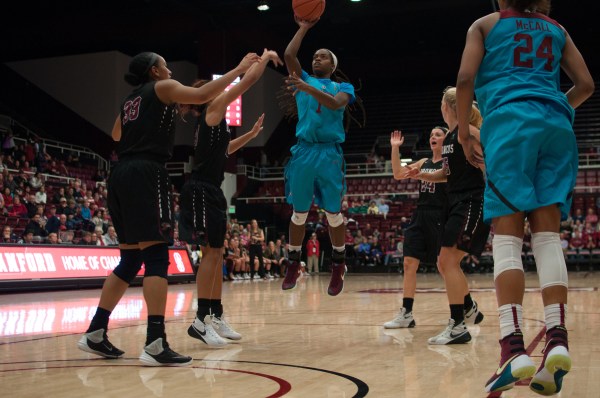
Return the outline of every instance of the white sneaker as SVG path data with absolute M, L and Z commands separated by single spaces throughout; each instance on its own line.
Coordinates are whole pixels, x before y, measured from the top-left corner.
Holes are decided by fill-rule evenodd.
M 468 331 L 465 322 L 463 321 L 457 325 L 455 325 L 455 319 L 449 319 L 448 324 L 444 331 L 438 335 L 428 339 L 428 344 L 434 345 L 457 344 L 463 344 L 468 342 L 471 340 L 471 336 Z
M 227 341 L 217 334 L 217 333 L 213 327 L 212 321 L 212 317 L 210 315 L 206 315 L 203 321 L 199 320 L 197 316 L 193 322 L 188 329 L 188 335 L 192 337 L 200 340 L 212 348 L 220 348 L 224 347 L 228 345 Z
M 480 323 L 481 323 L 484 318 L 484 317 L 483 313 L 478 310 L 478 306 L 476 302 L 474 300 L 473 302 L 473 306 L 469 311 L 465 313 L 465 323 L 472 325 L 476 325 Z
M 416 324 L 413 317 L 412 312 L 407 313 L 405 308 L 401 308 L 401 309 L 394 319 L 390 321 L 384 323 L 384 329 L 410 328 L 414 328 Z
M 243 278 L 243 279 L 248 280 L 250 279 L 250 275 L 248 273 L 244 273 Z
M 223 338 L 226 338 L 232 340 L 240 340 L 242 337 L 242 335 L 234 330 L 232 328 L 229 323 L 225 319 L 223 315 L 221 318 L 214 316 L 212 318 L 212 325 L 217 334 Z

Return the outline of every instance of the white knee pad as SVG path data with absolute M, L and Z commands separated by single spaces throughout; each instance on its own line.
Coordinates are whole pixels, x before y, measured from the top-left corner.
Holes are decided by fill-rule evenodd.
M 327 211 L 326 215 L 328 222 L 329 226 L 332 227 L 337 227 L 343 224 L 343 215 L 340 213 L 335 214 L 329 213 Z
M 521 255 L 523 243 L 523 239 L 509 235 L 495 235 L 492 242 L 493 248 L 494 272 L 494 281 L 502 273 L 509 270 L 519 270 L 524 272 Z
M 302 226 L 304 225 L 308 216 L 308 212 L 302 213 L 297 213 L 294 211 L 292 215 L 291 220 L 295 225 Z
M 548 232 L 541 232 L 539 233 L 533 233 L 531 243 L 533 254 L 536 262 L 536 266 L 541 289 L 552 286 L 561 286 L 568 287 L 568 276 L 564 254 L 562 250 L 558 233 Z

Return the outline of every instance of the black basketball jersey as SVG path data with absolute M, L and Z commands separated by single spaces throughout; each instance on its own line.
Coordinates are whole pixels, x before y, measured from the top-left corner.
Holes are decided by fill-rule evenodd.
M 463 193 L 473 191 L 482 191 L 485 187 L 485 181 L 481 170 L 473 166 L 467 161 L 462 147 L 458 140 L 458 127 L 453 131 L 448 133 L 444 139 L 442 152 L 443 164 L 447 172 L 447 192 L 450 194 Z
M 121 138 L 117 146 L 117 153 L 120 159 L 130 156 L 146 156 L 163 163 L 171 158 L 174 141 L 176 106 L 164 104 L 157 96 L 155 90 L 155 81 L 144 84 L 132 91 L 122 104 L 120 112 L 122 133 Z
M 420 194 L 417 203 L 418 207 L 424 206 L 429 207 L 437 207 L 441 208 L 444 207 L 447 201 L 446 187 L 446 183 L 436 183 L 424 181 L 421 180 L 419 188 Z M 421 172 L 426 173 L 432 173 L 443 168 L 443 160 L 434 163 L 432 159 L 427 159 L 420 168 Z
M 206 123 L 206 107 L 198 119 L 195 134 L 194 145 L 195 151 L 193 171 L 193 178 L 210 183 L 219 187 L 224 179 L 225 162 L 228 157 L 228 149 L 231 136 L 230 131 L 225 119 L 221 120 L 220 124 L 216 126 L 208 126 Z

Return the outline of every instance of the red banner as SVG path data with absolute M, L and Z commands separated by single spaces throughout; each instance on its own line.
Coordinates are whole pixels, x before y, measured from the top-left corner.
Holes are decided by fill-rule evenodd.
M 22 246 L 0 246 L 0 281 L 13 280 L 60 279 L 68 278 L 107 277 L 120 262 L 120 253 L 118 247 L 88 247 L 66 246 L 62 247 L 41 245 L 37 246 Z M 186 248 L 169 248 L 170 264 L 168 270 L 168 275 L 192 274 L 193 270 Z M 144 275 L 144 266 L 141 270 L 138 275 Z

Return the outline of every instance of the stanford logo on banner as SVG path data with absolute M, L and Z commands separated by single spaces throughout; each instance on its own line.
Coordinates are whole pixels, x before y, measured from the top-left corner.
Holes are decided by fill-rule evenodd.
M 0 255 L 0 281 L 12 280 L 70 278 L 103 277 L 108 276 L 118 264 L 120 260 L 118 247 L 95 247 L 91 248 L 79 247 L 47 247 L 41 246 L 3 246 Z M 186 249 L 182 248 L 169 249 L 170 263 L 168 270 L 168 275 L 192 274 L 193 270 Z M 144 266 L 139 274 L 143 276 Z

